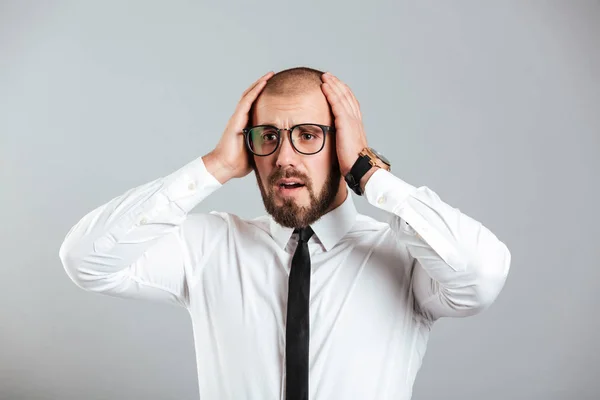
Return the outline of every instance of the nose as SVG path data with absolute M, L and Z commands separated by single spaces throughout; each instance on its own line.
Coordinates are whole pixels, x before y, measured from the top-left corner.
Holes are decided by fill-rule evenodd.
M 288 166 L 296 166 L 299 154 L 295 150 L 292 145 L 289 139 L 288 129 L 282 129 L 281 136 L 281 142 L 276 154 L 276 166 L 282 168 Z

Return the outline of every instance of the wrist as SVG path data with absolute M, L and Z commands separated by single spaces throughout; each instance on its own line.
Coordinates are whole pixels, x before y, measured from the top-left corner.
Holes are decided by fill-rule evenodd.
M 230 167 L 229 168 L 215 152 L 211 152 L 202 157 L 202 158 L 208 172 L 212 175 L 222 184 L 224 184 L 228 181 L 233 178 L 235 174 L 233 172 Z
M 378 166 L 374 166 L 361 178 L 360 183 L 361 192 L 364 193 L 365 191 L 366 185 L 371 176 L 380 168 Z
M 391 165 L 384 156 L 378 153 L 373 148 L 365 147 L 358 155 L 358 157 L 348 172 L 345 173 L 344 177 L 350 188 L 360 196 L 364 193 L 367 182 L 376 171 L 378 167 L 388 171 L 391 171 Z

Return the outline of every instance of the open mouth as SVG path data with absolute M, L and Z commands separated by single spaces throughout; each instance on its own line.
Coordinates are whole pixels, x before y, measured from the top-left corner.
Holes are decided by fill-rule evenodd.
M 281 183 L 277 185 L 276 186 L 281 193 L 293 193 L 298 191 L 302 189 L 305 185 L 301 183 L 297 182 L 291 182 L 289 183 Z

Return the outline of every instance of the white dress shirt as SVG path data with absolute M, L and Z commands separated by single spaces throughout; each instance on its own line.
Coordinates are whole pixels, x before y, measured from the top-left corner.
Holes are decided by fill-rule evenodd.
M 249 220 L 224 212 L 190 213 L 201 201 L 222 186 L 207 170 L 200 157 L 169 175 L 130 190 L 88 213 L 68 233 L 58 253 L 69 277 L 82 289 L 114 296 L 169 302 L 185 307 L 191 316 L 196 354 L 200 398 L 204 400 L 285 399 L 285 331 L 288 276 L 297 241 L 293 229 L 280 226 L 268 215 Z M 421 365 L 432 324 L 440 317 L 464 317 L 480 312 L 494 301 L 506 281 L 511 257 L 508 248 L 482 224 L 443 202 L 436 193 L 424 186 L 417 189 L 386 170 L 377 170 L 366 183 L 365 196 L 369 203 L 390 213 L 389 224 L 358 213 L 349 194 L 344 203 L 311 225 L 315 233 L 308 242 L 312 266 L 310 304 L 310 400 L 349 399 L 410 399 L 415 377 Z

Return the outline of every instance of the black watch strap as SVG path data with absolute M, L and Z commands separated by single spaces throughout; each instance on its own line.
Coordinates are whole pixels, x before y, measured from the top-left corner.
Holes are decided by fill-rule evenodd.
M 360 185 L 360 181 L 365 174 L 372 168 L 369 157 L 365 155 L 359 157 L 352 167 L 349 173 L 344 177 L 349 187 L 358 195 L 363 195 Z

